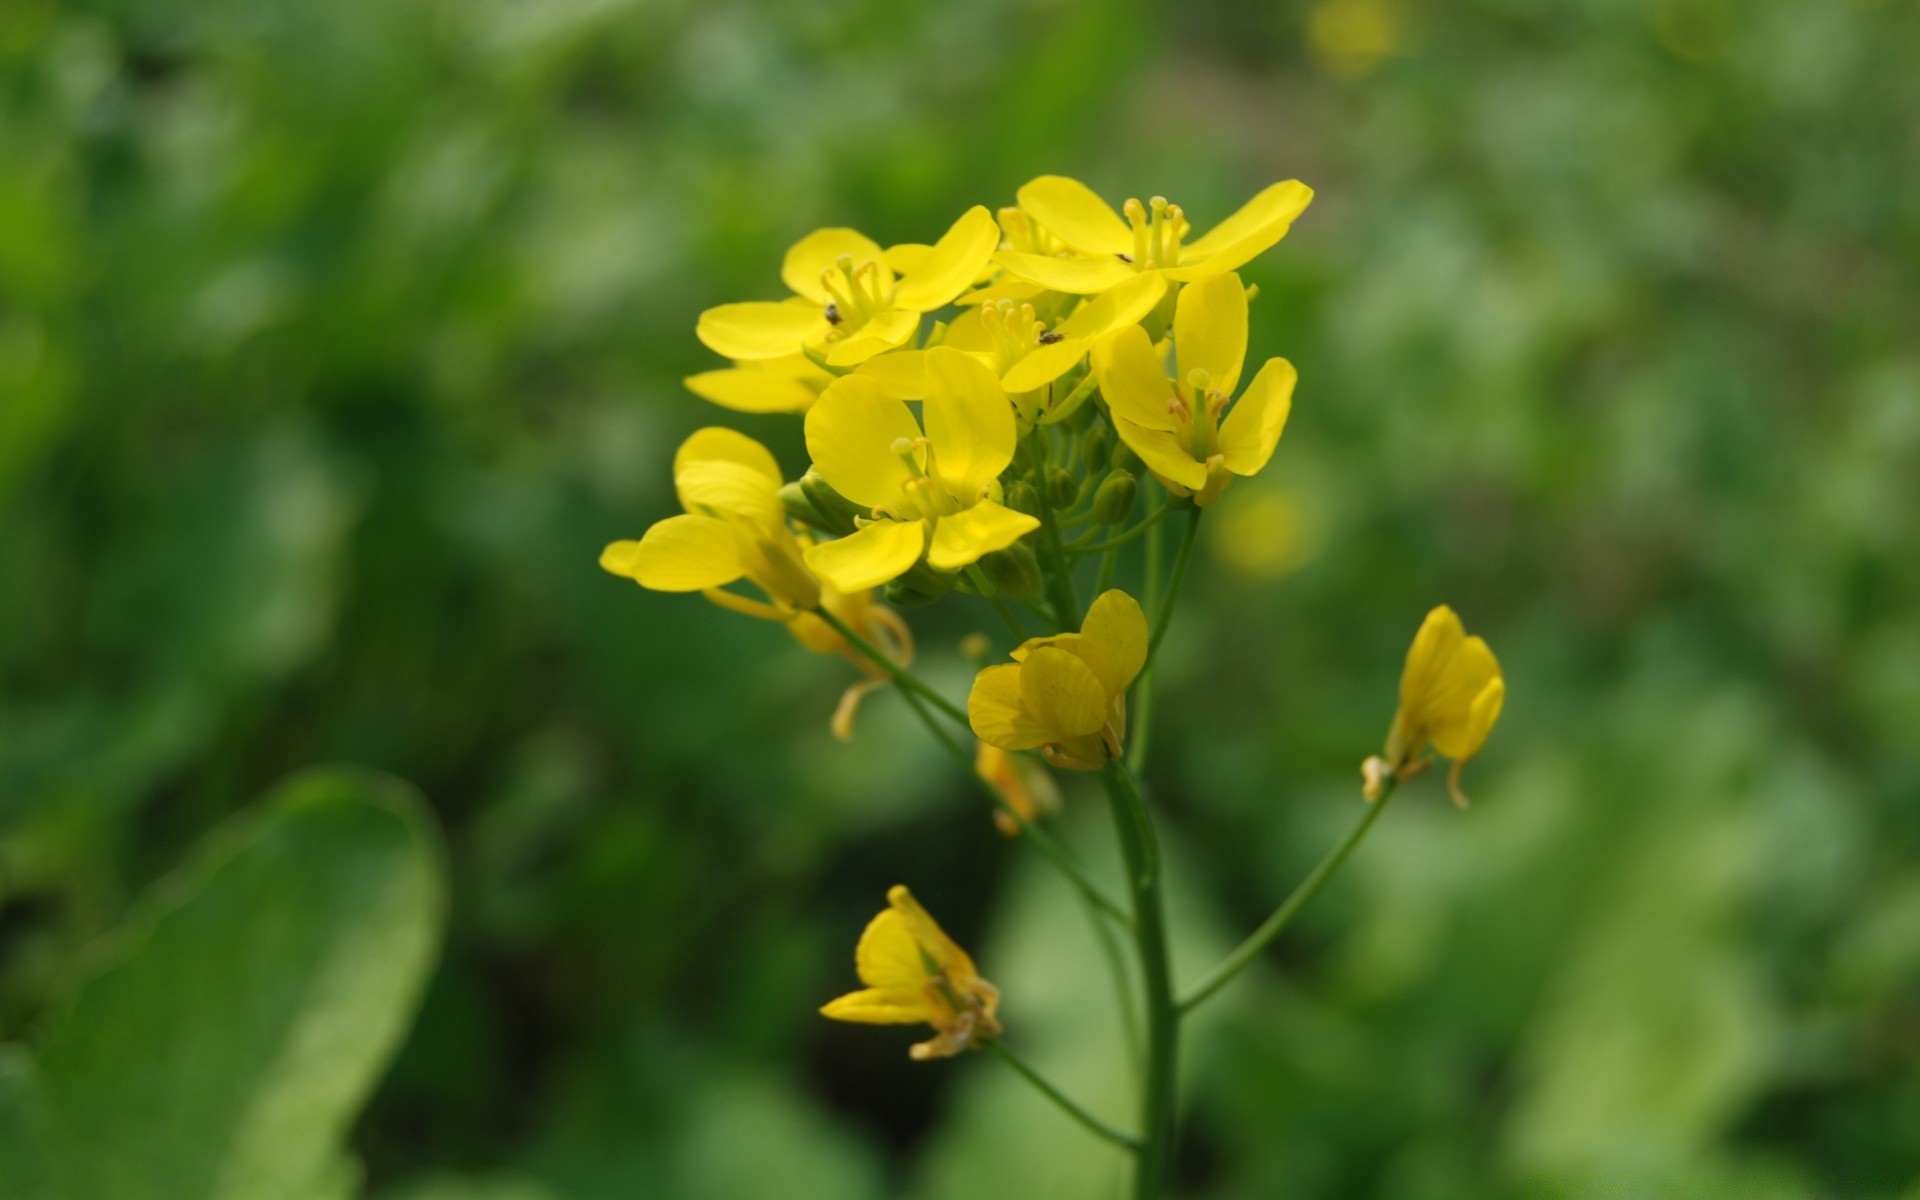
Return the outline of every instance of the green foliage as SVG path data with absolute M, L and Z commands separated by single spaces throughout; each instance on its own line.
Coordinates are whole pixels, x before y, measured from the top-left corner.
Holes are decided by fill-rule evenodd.
M 5 1064 L 0 1104 L 0 1192 L 28 1200 L 263 1200 L 337 1200 L 357 1193 L 358 1165 L 342 1152 L 344 1135 L 406 1029 L 437 948 L 445 904 L 443 870 L 435 834 L 413 795 L 390 781 L 357 773 L 320 771 L 287 784 L 262 807 L 218 830 L 189 864 L 154 887 L 31 1056 L 15 1053 Z

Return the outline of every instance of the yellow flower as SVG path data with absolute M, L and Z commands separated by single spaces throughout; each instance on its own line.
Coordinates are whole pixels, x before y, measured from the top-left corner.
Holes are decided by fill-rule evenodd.
M 704 399 L 735 411 L 753 413 L 804 413 L 834 376 L 800 353 L 778 358 L 740 362 L 731 368 L 706 371 L 686 378 L 683 383 L 690 391 Z
M 810 548 L 805 562 L 819 576 L 845 592 L 876 586 L 906 573 L 923 555 L 933 568 L 951 573 L 1012 544 L 1039 524 L 1035 518 L 999 504 L 998 476 L 1012 462 L 1016 441 L 1016 421 L 1004 391 L 989 369 L 964 352 L 938 346 L 924 356 L 928 394 L 923 404 L 924 430 L 907 405 L 875 379 L 857 374 L 836 380 L 807 414 L 804 435 L 817 472 L 841 497 L 870 511 L 873 517 L 849 536 Z
M 778 495 L 782 480 L 777 461 L 763 445 L 730 429 L 710 426 L 691 435 L 675 454 L 674 480 L 685 514 L 656 522 L 640 540 L 612 542 L 601 555 L 602 568 L 654 590 L 669 592 L 699 591 L 717 605 L 751 616 L 783 622 L 801 644 L 818 653 L 841 655 L 867 677 L 847 690 L 834 717 L 833 730 L 842 739 L 851 735 L 853 717 L 862 696 L 887 682 L 890 677 L 816 614 L 823 607 L 900 666 L 911 662 L 914 647 L 909 629 L 896 613 L 874 602 L 870 591 L 824 585 L 803 564 L 812 538 L 791 525 Z M 765 595 L 764 602 L 725 589 L 744 578 Z
M 1120 436 L 1174 495 L 1193 495 L 1202 507 L 1215 503 L 1233 475 L 1252 476 L 1271 458 L 1288 420 L 1297 373 L 1287 359 L 1269 358 L 1229 412 L 1227 406 L 1241 375 L 1247 347 L 1247 295 L 1238 276 L 1229 272 L 1186 286 L 1178 297 L 1174 325 L 1174 343 L 1180 378 L 1168 379 L 1160 356 L 1142 328 L 1127 328 L 1095 350 L 1094 368 Z
M 985 742 L 978 742 L 974 768 L 1001 798 L 1012 812 L 996 808 L 993 813 L 996 828 L 1003 836 L 1012 837 L 1020 834 L 1022 822 L 1035 822 L 1042 814 L 1059 808 L 1060 798 L 1056 785 L 1040 764 L 1027 761 Z
M 1189 225 L 1181 208 L 1155 196 L 1147 206 L 1132 198 L 1123 205 L 1125 220 L 1083 183 L 1061 176 L 1040 176 L 1022 187 L 1016 195 L 1021 209 L 1081 257 L 1060 257 L 1003 249 L 995 258 L 1007 273 L 1047 289 L 1082 294 L 1105 292 L 1139 273 L 1157 273 L 1170 282 L 1192 282 L 1235 270 L 1279 241 L 1312 200 L 1312 190 L 1296 180 L 1273 184 L 1205 235 L 1186 242 Z
M 787 301 L 734 303 L 710 309 L 701 314 L 696 332 L 702 342 L 718 353 L 738 361 L 777 359 L 804 353 L 832 367 L 852 367 L 877 354 L 903 345 L 915 334 L 922 314 L 944 307 L 973 285 L 987 264 L 999 239 L 999 228 L 986 208 L 977 205 L 961 217 L 934 246 L 904 245 L 885 251 L 856 230 L 828 227 L 809 234 L 786 253 L 781 278 L 796 295 Z
M 1001 1028 L 995 1017 L 999 991 L 979 975 L 971 958 L 946 934 L 904 886 L 895 885 L 888 893 L 889 906 L 869 923 L 856 948 L 856 971 L 866 987 L 831 1001 L 819 1010 L 829 1019 L 868 1024 L 929 1024 L 936 1036 L 910 1048 L 914 1060 L 950 1057 L 999 1036 Z
M 1442 604 L 1427 615 L 1409 650 L 1401 679 L 1399 706 L 1388 736 L 1384 757 L 1369 760 L 1362 768 L 1372 800 L 1387 777 L 1406 778 L 1425 770 L 1428 761 L 1417 759 L 1423 748 L 1429 746 L 1453 762 L 1448 784 L 1452 799 L 1464 808 L 1467 800 L 1458 787 L 1463 765 L 1479 751 L 1500 715 L 1506 691 L 1499 664 L 1483 638 L 1466 636 L 1459 618 L 1451 608 Z
M 1031 639 L 1013 652 L 1014 663 L 991 666 L 978 674 L 969 697 L 969 723 L 980 740 L 1007 752 L 1038 748 L 1053 766 L 1095 771 L 1121 754 L 1126 730 L 1126 691 L 1146 663 L 1149 629 L 1139 604 L 1117 588 L 1104 593 L 1092 603 L 1079 633 Z

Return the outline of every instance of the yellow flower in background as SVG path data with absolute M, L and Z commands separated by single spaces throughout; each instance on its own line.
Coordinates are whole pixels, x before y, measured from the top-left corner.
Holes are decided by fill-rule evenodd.
M 850 367 L 908 342 L 916 333 L 922 315 L 950 304 L 977 282 L 999 242 L 1000 229 L 987 209 L 977 205 L 961 217 L 934 246 L 905 245 L 886 250 L 851 228 L 823 228 L 808 235 L 789 250 L 782 265 L 781 278 L 796 295 L 787 301 L 726 304 L 703 312 L 695 333 L 711 349 L 735 361 L 756 361 L 808 354 L 833 367 Z
M 758 618 L 779 621 L 808 649 L 845 658 L 867 677 L 847 690 L 833 719 L 833 731 L 843 739 L 851 735 L 854 714 L 860 699 L 890 678 L 815 613 L 822 606 L 900 666 L 911 663 L 914 647 L 910 631 L 895 612 L 874 602 L 870 590 L 836 588 L 819 580 L 803 565 L 812 538 L 791 526 L 779 496 L 782 478 L 776 459 L 762 444 L 732 430 L 710 426 L 691 435 L 677 451 L 674 462 L 675 487 L 686 513 L 657 522 L 639 541 L 617 541 L 604 549 L 601 567 L 658 592 L 700 592 L 717 605 Z M 744 579 L 764 593 L 764 602 L 726 589 Z
M 1171 282 L 1190 282 L 1234 271 L 1281 240 L 1312 199 L 1312 190 L 1296 180 L 1273 184 L 1205 235 L 1186 242 L 1191 228 L 1182 209 L 1157 196 L 1145 205 L 1131 198 L 1123 206 L 1125 220 L 1086 185 L 1066 177 L 1048 175 L 1032 180 L 1016 193 L 1020 208 L 1078 256 L 1069 258 L 1002 249 L 994 258 L 1009 275 L 1055 291 L 1092 295 L 1109 290 L 1140 273 L 1154 273 Z
M 1041 765 L 1021 758 L 987 742 L 978 742 L 974 768 L 1000 797 L 1012 813 L 995 807 L 993 818 L 997 829 L 1003 836 L 1012 837 L 1020 834 L 1023 821 L 1030 823 L 1059 808 L 1060 798 L 1057 786 Z
M 856 970 L 865 987 L 829 1002 L 819 1011 L 829 1019 L 866 1024 L 930 1024 L 936 1036 L 910 1048 L 914 1060 L 950 1057 L 999 1036 L 1001 1028 L 995 1017 L 999 991 L 979 975 L 972 960 L 917 902 L 906 887 L 897 885 L 888 891 L 889 906 L 870 922 L 856 947 Z
M 923 404 L 924 430 L 907 405 L 877 380 L 855 373 L 832 384 L 806 415 L 805 437 L 817 473 L 840 495 L 873 515 L 851 535 L 807 550 L 806 565 L 843 592 L 869 588 L 899 577 L 924 557 L 933 568 L 951 573 L 1011 544 L 1039 525 L 1037 519 L 1000 504 L 998 477 L 1012 461 L 1017 437 L 1015 418 L 1003 388 L 984 364 L 960 351 L 938 346 L 924 355 L 928 395 Z
M 1169 380 L 1159 353 L 1141 327 L 1125 329 L 1095 350 L 1094 369 L 1120 436 L 1174 495 L 1192 495 L 1201 506 L 1213 505 L 1234 475 L 1251 476 L 1266 466 L 1285 428 L 1298 375 L 1287 359 L 1269 358 L 1229 412 L 1229 402 L 1242 374 L 1248 339 L 1247 294 L 1238 276 L 1228 272 L 1183 287 L 1176 304 L 1174 341 L 1179 377 Z
M 1498 662 L 1483 638 L 1466 636 L 1460 619 L 1450 607 L 1441 604 L 1426 616 L 1409 650 L 1401 678 L 1399 706 L 1388 736 L 1384 757 L 1370 760 L 1362 769 L 1369 785 L 1369 799 L 1374 798 L 1385 777 L 1405 778 L 1424 770 L 1427 763 L 1417 758 L 1426 746 L 1452 761 L 1448 784 L 1453 801 L 1464 808 L 1467 800 L 1458 787 L 1463 765 L 1478 753 L 1501 713 L 1506 689 Z
M 968 700 L 970 726 L 981 741 L 1005 751 L 1037 749 L 1056 767 L 1096 771 L 1121 754 L 1126 732 L 1126 691 L 1146 662 L 1149 634 L 1144 612 L 1132 597 L 1114 588 L 1095 599 L 1078 633 L 1031 639 L 1013 652 L 1014 662 L 990 667 L 978 673 Z
M 1356 78 L 1369 74 L 1399 48 L 1397 24 L 1393 12 L 1383 0 L 1324 0 L 1309 16 L 1306 24 L 1307 44 L 1315 60 L 1332 74 Z
M 1313 556 L 1317 540 L 1312 522 L 1300 497 L 1292 490 L 1258 486 L 1236 493 L 1233 501 L 1219 506 L 1216 516 L 1211 518 L 1215 555 L 1237 574 L 1253 580 L 1270 581 L 1281 579 L 1302 567 Z
M 704 399 L 734 411 L 753 413 L 804 413 L 835 376 L 801 354 L 794 354 L 779 358 L 740 362 L 731 368 L 711 370 L 687 377 L 683 382 L 690 391 Z

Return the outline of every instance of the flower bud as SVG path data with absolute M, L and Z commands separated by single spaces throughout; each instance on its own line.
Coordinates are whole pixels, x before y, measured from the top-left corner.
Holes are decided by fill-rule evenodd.
M 1089 471 L 1098 471 L 1107 464 L 1108 447 L 1106 443 L 1107 431 L 1105 425 L 1098 425 L 1088 430 L 1084 436 L 1080 448 L 1081 461 Z
M 1004 486 L 1003 497 L 1006 506 L 1029 516 L 1039 517 L 1041 513 L 1040 497 L 1036 488 L 1025 480 L 1015 480 Z
M 1078 482 L 1070 471 L 1065 468 L 1054 468 L 1048 477 L 1048 500 L 1055 509 L 1062 509 L 1072 504 L 1078 491 Z
M 1125 470 L 1115 469 L 1103 480 L 1094 496 L 1092 511 L 1093 520 L 1102 524 L 1116 525 L 1126 520 L 1134 508 L 1137 494 L 1137 484 L 1134 476 Z
M 1016 600 L 1029 599 L 1039 594 L 1043 581 L 1038 561 L 1032 550 L 1024 544 L 1017 542 L 1006 549 L 988 554 L 981 561 L 982 571 L 995 589 L 1003 595 Z
M 888 603 L 898 608 L 920 607 L 934 602 L 951 590 L 955 581 L 954 576 L 934 571 L 923 562 L 887 584 L 883 594 Z
M 1116 441 L 1109 461 L 1112 467 L 1132 473 L 1138 474 L 1143 465 L 1140 459 L 1124 441 Z
M 840 495 L 811 467 L 794 485 L 807 502 L 812 511 L 812 518 L 796 513 L 792 504 L 787 501 L 786 489 L 782 488 L 782 499 L 791 515 L 812 527 L 835 536 L 846 536 L 855 530 L 854 516 L 866 513 Z

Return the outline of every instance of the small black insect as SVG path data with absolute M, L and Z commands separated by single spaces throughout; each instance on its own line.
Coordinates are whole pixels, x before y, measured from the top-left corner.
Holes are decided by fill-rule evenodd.
M 825 306 L 824 314 L 825 318 L 830 324 L 838 326 L 843 319 L 836 303 L 830 303 Z

